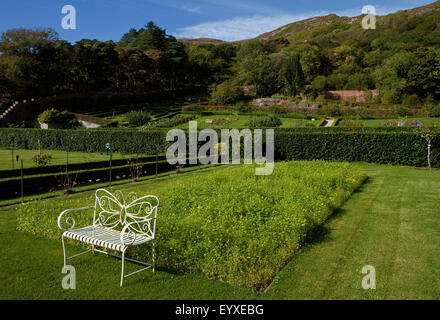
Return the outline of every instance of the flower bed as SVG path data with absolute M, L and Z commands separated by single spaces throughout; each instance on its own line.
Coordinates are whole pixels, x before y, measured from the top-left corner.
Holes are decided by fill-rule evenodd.
M 189 176 L 183 176 L 155 183 L 141 183 L 121 188 L 124 193 L 135 191 L 138 195 L 155 194 L 161 199 L 157 228 L 158 266 L 182 273 L 197 273 L 212 279 L 218 279 L 234 285 L 256 289 L 266 288 L 276 275 L 292 258 L 316 227 L 324 223 L 336 207 L 340 206 L 365 179 L 365 175 L 347 163 L 316 162 L 288 162 L 276 163 L 274 173 L 269 176 L 256 176 L 254 166 L 235 166 Z M 57 227 L 57 216 L 63 209 L 84 207 L 94 202 L 92 193 L 86 193 L 31 203 L 19 208 L 19 230 L 36 234 L 59 241 L 61 233 Z M 76 218 L 78 227 L 91 223 L 92 212 L 79 212 Z M 148 259 L 150 251 L 142 247 L 128 252 L 132 257 Z

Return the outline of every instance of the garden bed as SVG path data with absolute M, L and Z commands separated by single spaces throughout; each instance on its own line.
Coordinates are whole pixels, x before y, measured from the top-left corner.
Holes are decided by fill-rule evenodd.
M 340 206 L 366 178 L 361 171 L 346 163 L 317 162 L 285 162 L 276 164 L 274 173 L 270 176 L 256 176 L 253 166 L 229 167 L 188 177 L 182 176 L 154 186 L 154 190 L 147 184 L 138 184 L 121 188 L 124 193 L 134 191 L 140 195 L 153 193 L 161 199 L 158 222 L 158 266 L 181 273 L 194 273 L 246 288 L 263 289 L 269 285 L 275 276 L 293 257 L 300 247 L 312 234 L 316 227 L 324 223 L 336 207 Z M 68 208 L 78 208 L 94 203 L 93 193 L 86 193 L 32 203 L 20 207 L 18 229 L 27 232 L 58 240 L 62 234 L 57 227 L 57 218 L 60 212 Z M 76 216 L 78 227 L 91 223 L 92 212 L 82 212 Z M 140 247 L 129 252 L 131 256 L 148 259 L 150 250 Z

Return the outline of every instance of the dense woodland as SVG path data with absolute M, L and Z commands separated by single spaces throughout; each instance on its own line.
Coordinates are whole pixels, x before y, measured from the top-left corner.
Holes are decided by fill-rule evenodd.
M 161 90 L 172 90 L 195 86 L 214 90 L 213 97 L 220 103 L 233 103 L 243 97 L 243 86 L 249 86 L 257 97 L 269 96 L 280 92 L 293 97 L 302 94 L 312 97 L 325 90 L 358 90 L 379 89 L 381 102 L 393 104 L 402 103 L 418 104 L 426 101 L 433 103 L 440 98 L 440 12 L 436 7 L 428 11 L 404 11 L 378 18 L 377 30 L 362 30 L 360 21 L 334 15 L 311 19 L 312 23 L 305 22 L 293 24 L 272 36 L 237 43 L 209 44 L 184 44 L 150 21 L 140 30 L 132 29 L 117 42 L 84 39 L 74 44 L 61 40 L 55 31 L 50 29 L 27 30 L 23 29 L 8 30 L 1 34 L 0 47 L 0 95 L 4 102 L 13 100 L 67 93 L 102 92 L 145 92 Z

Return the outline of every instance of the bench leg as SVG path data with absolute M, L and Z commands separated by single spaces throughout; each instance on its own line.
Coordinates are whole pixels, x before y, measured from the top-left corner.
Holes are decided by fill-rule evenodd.
M 64 260 L 64 268 L 66 265 L 66 252 L 64 239 L 64 235 L 63 234 L 62 239 L 63 252 Z
M 152 256 L 153 260 L 153 264 L 152 269 L 153 267 L 153 272 L 155 272 L 155 239 L 153 239 L 153 254 Z
M 121 279 L 120 285 L 122 288 L 123 284 L 124 274 L 124 269 L 125 255 L 125 251 L 126 250 L 122 251 L 122 264 Z

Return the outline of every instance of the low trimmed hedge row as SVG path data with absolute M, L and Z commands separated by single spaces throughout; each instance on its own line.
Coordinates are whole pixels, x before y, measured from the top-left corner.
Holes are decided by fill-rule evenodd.
M 66 177 L 65 173 L 60 172 L 55 174 L 45 174 L 33 176 L 24 176 L 24 196 L 45 192 L 62 189 L 62 182 Z M 70 178 L 77 183 L 76 186 L 83 184 L 96 183 L 98 179 L 101 183 L 109 180 L 109 167 L 106 168 L 92 169 L 76 171 L 69 171 Z M 0 200 L 13 198 L 20 196 L 21 184 L 19 176 L 14 178 L 6 179 L 0 181 Z M 112 180 L 117 180 L 117 177 L 127 179 L 131 178 L 131 165 L 126 165 L 124 166 L 112 167 Z M 146 163 L 139 163 L 142 167 L 142 174 L 139 176 L 154 175 L 156 171 L 156 162 L 148 162 Z M 158 173 L 160 173 L 174 170 L 175 166 L 169 164 L 166 160 L 158 161 Z M 187 164 L 187 167 L 192 165 Z

